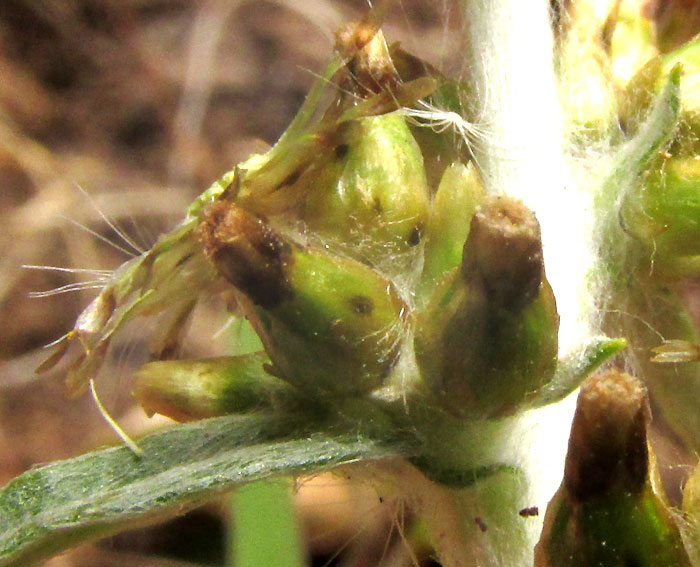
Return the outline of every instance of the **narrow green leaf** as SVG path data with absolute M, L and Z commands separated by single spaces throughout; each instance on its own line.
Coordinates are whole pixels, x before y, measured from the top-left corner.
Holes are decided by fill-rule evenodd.
M 600 200 L 601 210 L 609 209 L 611 201 L 615 194 L 628 189 L 631 182 L 646 171 L 655 154 L 660 151 L 671 138 L 678 124 L 678 115 L 680 107 L 680 80 L 682 69 L 678 63 L 670 70 L 667 82 L 663 90 L 657 99 L 646 121 L 635 138 L 619 152 L 613 169 L 600 194 Z
M 559 361 L 557 368 L 551 381 L 538 390 L 534 392 L 530 398 L 520 409 L 533 409 L 560 401 L 569 395 L 581 385 L 584 380 L 610 358 L 620 352 L 627 347 L 627 341 L 623 338 L 594 337 L 585 348 L 580 351 L 575 352 Z
M 353 431 L 352 435 L 323 433 L 322 428 L 306 424 L 306 415 L 274 415 L 229 416 L 191 423 L 143 438 L 138 443 L 145 453 L 140 458 L 124 447 L 107 449 L 26 472 L 0 491 L 0 565 L 23 565 L 60 552 L 83 541 L 107 536 L 124 529 L 155 523 L 160 519 L 182 513 L 239 484 L 278 475 L 298 475 L 364 459 L 376 459 L 397 453 Z

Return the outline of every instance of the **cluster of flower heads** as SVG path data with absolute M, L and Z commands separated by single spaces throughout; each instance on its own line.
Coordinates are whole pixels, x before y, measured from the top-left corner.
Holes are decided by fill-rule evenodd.
M 53 366 L 74 342 L 81 345 L 69 371 L 69 388 L 79 391 L 97 371 L 114 332 L 135 316 L 162 313 L 151 350 L 155 360 L 176 357 L 187 319 L 201 294 L 222 293 L 233 313 L 246 319 L 260 338 L 265 352 L 213 361 L 151 363 L 137 373 L 136 396 L 146 409 L 182 419 L 206 417 L 274 402 L 265 392 L 292 388 L 304 397 L 323 400 L 366 395 L 399 382 L 391 379 L 400 357 L 415 357 L 410 378 L 445 411 L 459 417 L 494 417 L 514 412 L 525 399 L 550 380 L 556 367 L 558 318 L 553 294 L 545 278 L 539 229 L 535 215 L 516 199 L 485 196 L 465 139 L 456 144 L 453 132 L 422 127 L 407 117 L 406 107 L 455 100 L 460 87 L 420 60 L 387 43 L 371 16 L 337 34 L 337 53 L 289 129 L 267 154 L 252 156 L 218 181 L 191 206 L 186 220 L 173 231 L 161 237 L 151 250 L 121 266 L 44 367 Z M 187 401 L 181 392 L 197 390 L 212 403 Z

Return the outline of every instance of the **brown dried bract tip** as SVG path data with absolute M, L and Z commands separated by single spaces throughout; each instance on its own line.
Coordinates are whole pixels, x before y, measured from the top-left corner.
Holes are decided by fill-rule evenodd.
M 242 209 L 225 202 L 217 201 L 205 211 L 198 232 L 206 254 L 212 261 L 221 275 L 238 289 L 248 296 L 253 303 L 265 308 L 272 308 L 293 294 L 286 280 L 285 270 L 291 260 L 291 245 L 261 219 Z
M 480 281 L 489 299 L 513 310 L 521 309 L 537 296 L 544 272 L 540 226 L 534 213 L 519 200 L 508 197 L 488 197 L 472 219 L 469 236 L 464 247 L 462 267 L 463 277 L 469 282 Z
M 612 489 L 616 489 L 634 493 L 642 490 L 646 481 L 648 472 L 648 453 L 646 427 L 649 414 L 647 391 L 636 378 L 612 368 L 589 378 L 584 384 L 579 395 L 570 438 L 565 470 L 565 486 L 573 500 L 582 501 L 602 495 Z
M 399 84 L 400 80 L 392 60 L 382 32 L 374 22 L 366 20 L 347 25 L 336 33 L 336 49 L 342 57 L 347 59 L 346 66 L 348 72 L 341 86 L 363 97 L 385 91 L 390 91 Z

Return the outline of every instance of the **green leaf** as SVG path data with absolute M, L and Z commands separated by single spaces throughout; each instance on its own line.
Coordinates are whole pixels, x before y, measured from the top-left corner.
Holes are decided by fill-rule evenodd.
M 564 399 L 580 386 L 584 380 L 610 358 L 620 352 L 628 346 L 625 338 L 610 338 L 602 336 L 593 338 L 590 343 L 581 350 L 573 353 L 560 360 L 552 380 L 533 393 L 529 399 L 519 409 L 533 409 L 557 402 Z
M 628 171 L 641 174 L 652 158 L 671 138 L 677 126 L 680 107 L 680 81 L 683 67 L 679 64 L 675 64 L 669 71 L 666 85 L 657 100 L 645 124 L 640 131 L 638 135 L 624 151 L 621 157 L 620 163 L 624 164 Z
M 139 457 L 124 447 L 107 449 L 26 472 L 0 490 L 0 565 L 23 565 L 60 552 L 83 541 L 107 536 L 124 529 L 154 523 L 166 517 L 180 514 L 240 484 L 277 475 L 300 475 L 359 460 L 381 458 L 398 453 L 364 436 L 359 432 L 330 434 L 317 424 L 308 424 L 308 416 L 283 414 L 230 416 L 191 423 L 148 436 L 138 441 L 145 454 Z
M 682 70 L 680 65 L 675 65 L 669 73 L 666 85 L 656 100 L 648 117 L 635 137 L 618 152 L 611 172 L 607 177 L 596 199 L 596 208 L 603 217 L 602 221 L 613 222 L 616 227 L 619 223 L 616 214 L 611 213 L 615 208 L 610 206 L 619 196 L 630 190 L 631 186 L 647 171 L 653 159 L 670 140 L 677 127 L 680 104 L 680 79 Z

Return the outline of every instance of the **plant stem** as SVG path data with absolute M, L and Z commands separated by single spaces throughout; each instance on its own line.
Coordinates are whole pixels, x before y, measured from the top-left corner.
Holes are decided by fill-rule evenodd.
M 586 277 L 593 261 L 587 236 L 585 212 L 590 212 L 590 196 L 579 188 L 570 173 L 564 147 L 564 122 L 558 97 L 554 65 L 554 47 L 548 0 L 525 2 L 514 0 L 461 0 L 467 47 L 464 72 L 475 98 L 465 102 L 487 133 L 486 139 L 475 147 L 476 158 L 488 193 L 506 194 L 520 198 L 535 212 L 541 225 L 547 277 L 554 290 L 561 319 L 560 348 L 563 352 L 579 348 L 590 333 L 587 318 L 587 303 L 582 301 Z
M 560 109 L 553 63 L 553 43 L 548 0 L 461 0 L 466 50 L 464 73 L 473 97 L 463 103 L 487 135 L 475 144 L 474 154 L 488 193 L 514 195 L 535 211 L 541 225 L 547 276 L 554 290 L 561 319 L 560 338 L 560 355 L 580 350 L 592 334 L 588 316 L 591 303 L 586 294 L 586 280 L 595 259 L 588 240 L 590 221 L 582 211 L 591 212 L 590 195 L 578 189 L 571 178 L 564 148 L 564 123 Z M 492 549 L 484 564 L 511 567 L 533 564 L 532 551 L 541 530 L 541 519 L 529 518 L 525 521 L 512 511 L 514 495 L 543 511 L 561 479 L 574 401 L 572 396 L 562 403 L 502 423 L 502 446 L 516 445 L 521 453 L 512 456 L 525 473 L 525 479 L 501 474 L 469 489 L 451 490 L 463 526 L 475 524 L 475 501 L 492 523 L 488 526 Z M 453 558 L 460 556 L 448 537 L 438 544 L 438 552 L 448 566 L 466 564 Z M 473 550 L 478 546 L 472 530 L 462 536 L 470 540 L 465 547 Z
M 289 481 L 285 479 L 273 479 L 264 481 L 251 483 L 240 487 L 231 495 L 231 509 L 233 520 L 232 533 L 229 534 L 229 552 L 228 565 L 232 567 L 255 567 L 267 565 L 274 565 L 278 567 L 302 567 L 307 564 L 300 539 L 299 528 L 294 512 Z

